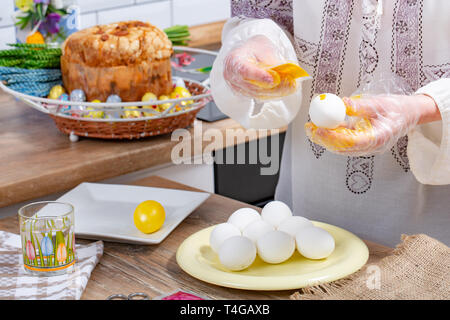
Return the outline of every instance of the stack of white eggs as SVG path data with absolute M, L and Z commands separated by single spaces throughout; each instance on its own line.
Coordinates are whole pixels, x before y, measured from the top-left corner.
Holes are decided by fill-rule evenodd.
M 233 271 L 243 270 L 251 265 L 258 254 L 263 261 L 273 264 L 284 262 L 292 256 L 296 247 L 300 254 L 309 259 L 322 259 L 328 257 L 333 251 L 335 247 L 334 239 L 326 230 L 316 227 L 306 218 L 292 215 L 290 208 L 281 201 L 272 201 L 265 205 L 260 216 L 256 210 L 249 208 L 240 208 L 229 217 L 228 222 L 217 225 L 213 230 L 210 236 L 210 245 L 217 254 L 222 265 Z

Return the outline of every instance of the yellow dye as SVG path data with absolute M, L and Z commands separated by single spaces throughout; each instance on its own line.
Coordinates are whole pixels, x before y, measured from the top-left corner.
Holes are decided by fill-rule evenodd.
M 273 80 L 271 84 L 255 80 L 245 80 L 248 82 L 260 88 L 265 89 L 270 89 L 275 90 L 283 88 L 283 91 L 289 91 L 285 89 L 295 89 L 297 85 L 295 80 L 299 78 L 305 77 L 309 77 L 309 74 L 302 68 L 298 65 L 294 63 L 289 62 L 272 67 L 260 64 L 259 67 L 263 68 L 271 75 Z

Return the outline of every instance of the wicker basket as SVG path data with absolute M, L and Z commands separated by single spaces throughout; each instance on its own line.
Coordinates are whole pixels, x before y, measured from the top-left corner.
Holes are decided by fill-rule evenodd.
M 181 77 L 192 96 L 178 99 L 153 101 L 152 104 L 171 104 L 171 107 L 159 113 L 149 109 L 148 102 L 102 103 L 61 101 L 29 95 L 10 88 L 0 81 L 0 89 L 22 101 L 33 108 L 50 116 L 60 131 L 70 136 L 71 141 L 77 141 L 76 136 L 105 139 L 136 139 L 169 133 L 177 129 L 190 126 L 194 121 L 197 114 L 212 98 L 206 79 L 203 83 Z M 144 112 L 153 113 L 152 117 L 132 118 L 115 118 L 103 119 L 86 118 L 81 114 L 68 114 L 58 112 L 60 106 L 82 106 L 91 108 L 98 111 L 113 112 L 117 111 L 122 112 L 131 109 L 130 106 L 141 106 Z M 180 47 L 173 46 L 175 51 L 201 53 L 216 56 L 216 52 L 196 48 Z M 198 70 L 181 68 L 179 71 L 187 73 L 198 73 Z M 177 104 L 181 108 L 172 114 Z M 181 102 L 190 101 L 187 106 Z M 175 79 L 180 77 L 171 77 Z
M 197 108 L 189 112 L 169 117 L 149 120 L 141 120 L 122 122 L 111 122 L 89 121 L 62 118 L 54 115 L 50 115 L 54 120 L 56 125 L 60 131 L 66 134 L 74 134 L 81 137 L 88 137 L 104 139 L 136 139 L 163 134 L 169 133 L 177 129 L 188 127 L 194 122 L 196 115 L 201 108 Z
M 197 101 L 196 107 L 179 114 L 170 114 L 165 117 L 152 119 L 141 119 L 137 118 L 126 121 L 92 121 L 92 119 L 87 120 L 82 118 L 62 117 L 56 114 L 50 114 L 59 130 L 66 134 L 73 134 L 82 137 L 87 137 L 105 139 L 137 139 L 169 133 L 180 128 L 185 128 L 191 125 L 194 121 L 197 114 L 205 105 L 210 99 L 204 98 Z M 184 80 L 186 86 L 193 96 L 199 95 L 207 93 L 207 88 L 195 82 Z

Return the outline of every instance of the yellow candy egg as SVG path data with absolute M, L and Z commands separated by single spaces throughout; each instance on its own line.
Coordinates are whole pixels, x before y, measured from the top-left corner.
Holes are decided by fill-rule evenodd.
M 163 111 L 171 107 L 173 105 L 170 103 L 162 103 L 164 104 L 160 104 L 159 106 L 161 110 L 162 111 Z M 169 100 L 170 98 L 166 95 L 161 95 L 159 98 L 159 100 Z
M 141 113 L 138 111 L 134 111 L 126 110 L 122 113 L 124 113 L 124 118 L 136 118 L 140 117 Z M 136 106 L 132 106 L 130 107 L 126 107 L 126 109 L 140 109 Z
M 104 112 L 102 111 L 90 111 L 88 114 L 83 116 L 83 117 L 92 118 L 104 118 L 105 116 Z M 93 103 L 100 103 L 101 101 L 97 99 L 90 101 Z M 95 110 L 95 109 L 91 107 L 87 107 L 86 110 Z
M 158 97 L 154 94 L 150 92 L 148 92 L 142 97 L 142 101 L 149 101 L 158 100 Z
M 174 91 L 171 93 L 171 97 L 172 99 L 181 98 L 191 97 L 192 96 L 191 94 L 186 88 L 182 87 L 175 87 Z M 183 101 L 180 103 L 184 106 L 186 106 L 193 103 L 193 100 L 185 100 L 187 101 Z
M 142 97 L 142 101 L 157 101 L 158 99 L 158 97 L 154 94 L 150 92 L 148 92 Z M 158 105 L 148 105 L 143 107 L 144 108 L 150 109 L 151 108 L 157 111 L 160 111 Z M 156 115 L 150 112 L 143 112 L 143 114 L 146 118 L 147 117 L 155 116 Z
M 65 89 L 60 85 L 55 85 L 50 91 L 48 97 L 50 99 L 57 99 L 64 93 L 66 93 Z

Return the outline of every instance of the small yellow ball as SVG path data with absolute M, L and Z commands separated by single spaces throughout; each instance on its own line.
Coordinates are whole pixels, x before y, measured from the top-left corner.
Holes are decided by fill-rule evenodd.
M 159 106 L 161 110 L 162 111 L 163 111 L 171 107 L 172 105 L 172 103 L 162 103 L 164 104 L 160 104 Z M 159 100 L 168 100 L 170 99 L 169 96 L 165 95 L 161 95 L 159 98 Z
M 91 111 L 86 115 L 82 117 L 93 118 L 104 118 L 105 116 L 104 112 L 102 111 Z M 93 103 L 101 103 L 101 101 L 97 99 L 90 101 Z M 95 109 L 91 107 L 87 107 L 86 110 L 95 110 Z
M 165 211 L 163 206 L 159 202 L 152 200 L 148 200 L 139 204 L 136 208 L 134 212 L 133 218 L 136 228 L 142 232 L 147 234 L 152 233 L 158 230 L 163 226 L 165 219 Z
M 123 118 L 136 118 L 140 117 L 141 113 L 138 111 L 134 111 L 126 110 L 122 113 L 124 114 Z M 129 106 L 131 107 L 126 107 L 126 109 L 140 109 L 136 106 Z
M 50 99 L 55 99 L 55 100 L 59 98 L 63 93 L 66 93 L 65 89 L 60 85 L 55 85 L 50 91 L 48 97 Z

